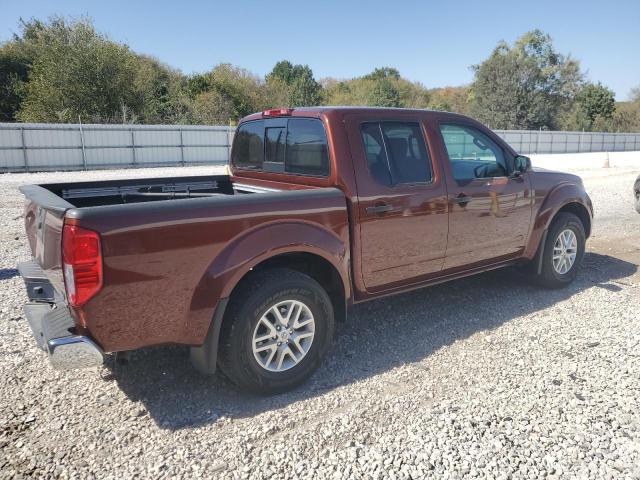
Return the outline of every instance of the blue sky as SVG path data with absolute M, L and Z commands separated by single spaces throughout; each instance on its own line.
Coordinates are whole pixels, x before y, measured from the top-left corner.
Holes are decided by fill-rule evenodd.
M 602 82 L 614 90 L 619 101 L 626 99 L 632 87 L 640 85 L 640 0 L 596 1 L 592 0 L 481 1 L 408 1 L 404 0 L 332 1 L 214 1 L 56 0 L 0 0 L 0 40 L 7 39 L 18 30 L 18 18 L 45 18 L 53 14 L 91 17 L 100 31 L 142 53 L 149 54 L 186 73 L 204 71 L 221 62 L 231 62 L 261 75 L 268 73 L 276 61 L 285 59 L 309 65 L 317 78 L 327 77 L 349 78 L 367 73 L 377 66 L 394 66 L 406 77 L 432 88 L 471 82 L 470 66 L 486 58 L 499 40 L 511 42 L 528 29 L 539 28 L 552 36 L 558 51 L 579 59 L 590 80 Z

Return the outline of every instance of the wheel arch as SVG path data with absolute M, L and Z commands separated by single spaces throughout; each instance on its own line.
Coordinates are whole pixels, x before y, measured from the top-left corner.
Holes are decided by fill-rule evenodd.
M 538 212 L 536 225 L 543 224 L 545 229 L 549 227 L 552 222 L 559 212 L 567 212 L 575 214 L 582 222 L 585 229 L 586 238 L 590 236 L 591 231 L 593 207 L 590 200 L 583 187 L 580 183 L 572 182 L 565 182 L 559 184 L 548 193 L 541 206 Z
M 327 292 L 332 302 L 336 320 L 345 321 L 347 306 L 352 300 L 349 266 L 348 238 L 344 241 L 326 229 L 302 222 L 292 222 L 287 225 L 275 225 L 245 236 L 240 240 L 229 245 L 225 249 L 210 266 L 203 278 L 192 301 L 192 309 L 203 302 L 211 302 L 211 297 L 218 299 L 213 313 L 206 324 L 202 337 L 202 345 L 191 347 L 191 360 L 199 371 L 209 374 L 214 373 L 220 334 L 228 301 L 251 275 L 268 268 L 290 268 L 308 275 L 319 283 Z M 296 244 L 292 245 L 284 243 L 278 246 L 273 246 L 273 238 L 293 238 L 287 234 L 295 231 Z
M 349 299 L 347 296 L 350 288 L 345 287 L 344 280 L 335 266 L 327 259 L 317 254 L 303 251 L 295 251 L 279 254 L 271 257 L 261 262 L 252 269 L 252 272 L 257 272 L 271 268 L 286 268 L 300 272 L 307 275 L 316 281 L 325 289 L 331 300 L 334 308 L 335 319 L 342 322 L 346 321 L 346 309 Z M 240 280 L 232 292 L 230 296 L 239 288 L 243 280 L 248 277 L 251 272 L 247 272 L 244 277 Z
M 576 183 L 561 183 L 550 191 L 543 200 L 540 207 L 536 213 L 533 223 L 531 234 L 523 255 L 524 259 L 533 259 L 536 255 L 542 242 L 544 241 L 548 229 L 552 222 L 560 212 L 567 212 L 575 214 L 582 221 L 585 231 L 585 235 L 588 239 L 592 231 L 593 223 L 592 216 L 593 208 L 590 200 L 583 187 Z
M 585 238 L 589 237 L 591 233 L 592 222 L 591 217 L 588 210 L 582 203 L 573 201 L 565 204 L 559 209 L 555 213 L 548 222 L 547 227 L 548 228 L 552 221 L 556 218 L 558 214 L 563 212 L 570 213 L 574 214 L 580 219 L 585 231 Z
M 542 258 L 549 228 L 558 215 L 562 213 L 571 213 L 577 216 L 580 220 L 583 226 L 585 233 L 585 239 L 590 236 L 592 225 L 591 216 L 588 209 L 582 202 L 574 201 L 568 201 L 551 213 L 545 221 L 544 226 L 541 230 L 534 250 L 534 256 L 533 258 L 535 267 L 538 274 L 542 271 Z
M 228 242 L 215 256 L 203 272 L 191 296 L 185 328 L 190 331 L 193 344 L 199 344 L 207 333 L 214 311 L 221 299 L 228 298 L 244 276 L 261 263 L 284 254 L 307 254 L 319 257 L 333 267 L 340 277 L 344 291 L 344 298 L 351 302 L 350 257 L 348 227 L 331 229 L 318 223 L 301 220 L 289 221 L 274 221 L 243 232 Z

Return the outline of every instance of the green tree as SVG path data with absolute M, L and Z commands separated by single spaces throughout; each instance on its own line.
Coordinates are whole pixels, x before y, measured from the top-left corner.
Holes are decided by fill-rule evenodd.
M 374 71 L 362 77 L 362 78 L 371 80 L 388 79 L 393 79 L 398 80 L 401 78 L 398 70 L 394 68 L 390 67 L 381 67 L 379 68 L 375 68 Z
M 24 99 L 16 116 L 20 121 L 45 122 L 49 121 L 68 122 L 77 121 L 79 115 L 88 121 L 132 121 L 140 107 L 132 80 L 136 73 L 136 57 L 127 46 L 114 43 L 96 32 L 90 21 L 83 19 L 68 22 L 60 17 L 54 17 L 46 24 L 35 21 L 24 24 L 23 36 L 35 53 L 24 92 Z
M 210 81 L 213 89 L 217 90 L 221 96 L 228 98 L 233 104 L 234 108 L 234 117 L 237 119 L 261 109 L 262 103 L 262 86 L 261 81 L 258 77 L 247 70 L 230 64 L 223 63 L 216 66 L 210 73 Z
M 611 118 L 615 108 L 615 99 L 614 92 L 599 82 L 597 84 L 589 83 L 585 84 L 578 93 L 576 97 L 576 102 L 578 106 L 585 114 L 588 120 L 593 123 L 597 117 L 601 117 L 605 119 Z
M 400 95 L 398 90 L 390 80 L 386 78 L 382 78 L 374 81 L 374 85 L 369 98 L 368 105 L 383 107 L 400 107 Z
M 277 63 L 271 72 L 266 78 L 267 83 L 275 82 L 286 86 L 288 92 L 287 105 L 280 106 L 309 106 L 321 104 L 321 85 L 314 79 L 312 70 L 306 65 L 294 65 L 286 59 Z
M 202 74 L 198 73 L 188 77 L 186 83 L 186 88 L 188 93 L 192 98 L 199 94 L 207 91 L 211 89 L 212 85 L 210 75 L 206 74 Z
M 561 127 L 567 130 L 585 130 L 589 131 L 598 130 L 608 130 L 615 110 L 615 103 L 614 92 L 605 86 L 598 82 L 597 84 L 589 83 L 584 84 L 576 95 L 573 103 L 568 111 L 562 118 Z
M 381 67 L 364 76 L 342 81 L 329 78 L 323 80 L 323 91 L 325 103 L 332 105 L 361 105 L 414 108 L 426 108 L 430 100 L 429 91 L 421 84 L 417 82 L 411 82 L 403 78 L 396 69 L 388 67 Z
M 615 110 L 610 121 L 607 124 L 608 128 L 607 131 L 618 132 L 640 132 L 640 86 L 639 86 L 631 90 L 629 101 L 617 102 L 615 106 Z
M 190 123 L 214 125 L 228 125 L 236 120 L 237 115 L 233 100 L 214 89 L 200 93 L 196 96 L 191 105 Z
M 264 82 L 261 87 L 262 96 L 259 109 L 263 109 L 276 108 L 291 105 L 290 100 L 290 87 L 283 81 L 277 78 L 270 78 L 269 81 Z
M 605 131 L 618 132 L 627 132 L 640 133 L 640 102 L 621 102 L 616 105 L 616 110 L 613 115 L 611 120 L 606 127 L 602 129 Z
M 551 38 L 539 30 L 534 30 L 523 35 L 511 47 L 504 42 L 500 42 L 488 59 L 473 67 L 475 75 L 470 94 L 472 115 L 494 128 L 505 129 L 551 129 L 556 128 L 559 114 L 569 106 L 581 85 L 583 77 L 577 61 L 555 51 Z
M 435 110 L 446 111 L 465 114 L 469 113 L 469 88 L 465 86 L 461 87 L 446 87 L 434 89 L 430 91 L 430 98 L 428 108 Z
M 187 89 L 187 85 L 183 75 L 151 57 L 141 55 L 137 55 L 135 61 L 135 75 L 133 79 L 133 85 L 136 98 L 135 104 L 140 106 L 138 114 L 141 122 L 149 124 L 174 123 L 180 123 L 185 113 L 184 98 Z
M 225 124 L 234 123 L 242 117 L 254 112 L 264 109 L 269 102 L 266 97 L 270 92 L 265 87 L 265 82 L 247 70 L 227 63 L 216 65 L 211 71 L 192 75 L 184 80 L 184 92 L 189 98 L 189 121 L 193 123 L 221 123 Z M 206 109 L 219 109 L 219 111 L 212 110 L 207 113 Z
M 15 38 L 14 40 L 5 43 L 0 46 L 0 121 L 15 121 L 16 114 L 19 109 L 24 96 L 24 90 L 31 64 L 31 58 L 29 54 Z
M 266 76 L 267 81 L 272 78 L 276 78 L 282 81 L 287 85 L 291 84 L 296 77 L 299 73 L 300 69 L 294 68 L 294 65 L 290 62 L 286 60 L 283 60 L 276 63 L 272 70 L 270 74 Z M 296 67 L 302 67 L 300 64 Z

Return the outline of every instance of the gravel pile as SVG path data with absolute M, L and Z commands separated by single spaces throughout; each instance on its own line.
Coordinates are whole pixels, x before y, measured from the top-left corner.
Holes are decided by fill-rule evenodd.
M 345 478 L 623 478 L 640 479 L 640 216 L 632 210 L 631 187 L 638 171 L 612 169 L 585 173 L 585 184 L 596 206 L 596 225 L 579 278 L 567 289 L 551 292 L 533 287 L 513 269 L 498 271 L 354 307 L 347 323 L 338 327 L 335 346 L 321 370 L 305 385 L 293 392 L 268 398 L 241 395 L 224 378 L 202 378 L 190 368 L 187 348 L 171 347 L 136 351 L 129 366 L 118 366 L 111 360 L 103 369 L 59 373 L 52 370 L 32 339 L 21 309 L 27 297 L 14 265 L 29 256 L 22 227 L 22 198 L 16 188 L 18 184 L 79 179 L 205 173 L 213 169 L 201 168 L 108 172 L 0 175 L 0 477 L 111 478 Z

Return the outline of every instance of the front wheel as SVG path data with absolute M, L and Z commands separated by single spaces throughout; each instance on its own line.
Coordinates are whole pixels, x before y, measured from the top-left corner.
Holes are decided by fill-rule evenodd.
M 576 215 L 562 211 L 555 218 L 549 228 L 542 252 L 541 267 L 540 272 L 534 274 L 534 278 L 537 283 L 548 288 L 559 288 L 567 285 L 575 279 L 584 255 L 586 238 L 582 222 Z
M 253 273 L 252 277 L 239 286 L 240 290 L 232 297 L 223 325 L 221 336 L 219 365 L 225 375 L 243 389 L 260 393 L 273 393 L 290 389 L 305 381 L 320 365 L 333 336 L 334 326 L 333 308 L 327 292 L 314 280 L 305 274 L 292 270 L 280 268 Z

